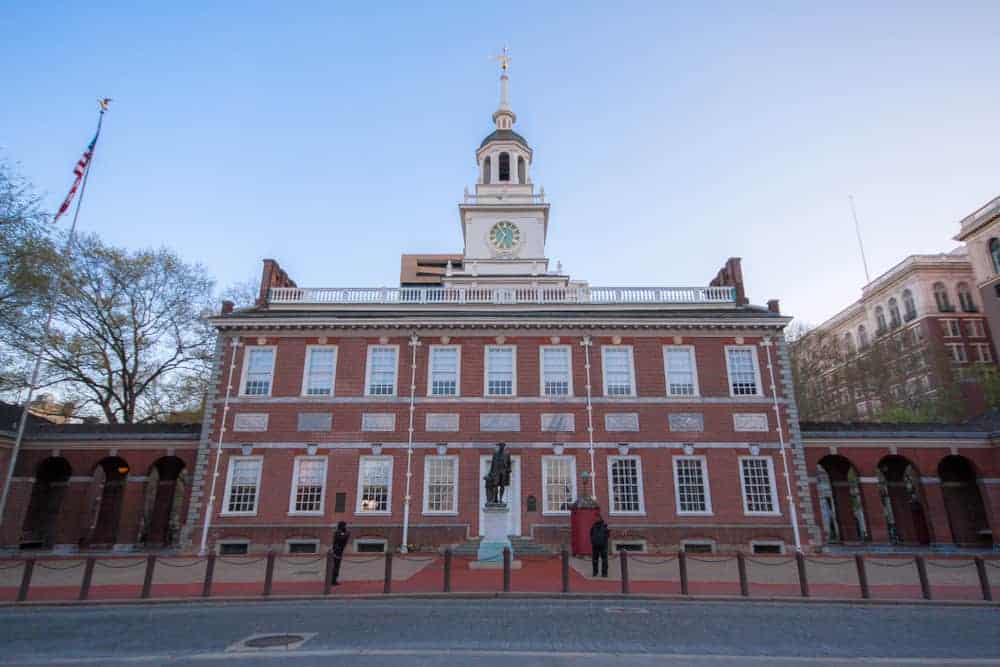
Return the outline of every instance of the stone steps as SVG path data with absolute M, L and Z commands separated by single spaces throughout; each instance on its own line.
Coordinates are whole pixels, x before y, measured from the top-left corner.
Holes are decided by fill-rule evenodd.
M 509 536 L 510 540 L 515 556 L 541 556 L 553 554 L 554 552 L 546 546 L 536 543 L 532 538 L 517 536 Z M 452 551 L 455 556 L 466 557 L 473 557 L 477 556 L 481 538 L 475 538 L 460 544 L 452 546 Z

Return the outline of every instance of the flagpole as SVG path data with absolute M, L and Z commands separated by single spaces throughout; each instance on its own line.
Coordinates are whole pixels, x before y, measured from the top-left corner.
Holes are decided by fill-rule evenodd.
M 58 271 L 49 295 L 49 301 L 42 339 L 37 351 L 26 398 L 22 408 L 15 439 L 11 452 L 7 471 L 4 477 L 3 489 L 0 493 L 0 526 L 3 525 L 6 507 L 13 475 L 22 443 L 31 404 L 38 382 L 46 344 L 49 338 L 54 317 L 56 296 L 62 287 L 62 271 Z M 102 126 L 103 120 L 110 98 L 99 99 L 99 117 L 95 134 L 89 148 L 90 156 L 85 166 L 71 226 L 62 253 L 62 258 L 67 261 L 71 255 L 80 210 L 86 188 L 95 150 Z M 57 220 L 62 211 L 55 216 L 53 222 Z

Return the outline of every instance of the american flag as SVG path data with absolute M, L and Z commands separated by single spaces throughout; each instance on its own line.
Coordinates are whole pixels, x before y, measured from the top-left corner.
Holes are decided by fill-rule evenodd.
M 54 224 L 67 211 L 79 188 L 91 160 L 98 135 L 95 134 L 93 140 L 88 144 L 87 148 L 74 168 L 74 181 L 66 197 L 60 206 L 52 221 Z

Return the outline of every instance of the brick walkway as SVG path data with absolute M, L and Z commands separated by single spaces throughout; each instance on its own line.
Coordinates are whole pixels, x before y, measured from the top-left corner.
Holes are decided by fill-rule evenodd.
M 146 571 L 145 557 L 102 557 L 95 560 L 88 598 L 95 601 L 140 598 Z M 85 557 L 37 559 L 27 597 L 28 601 L 78 600 L 86 566 Z M 872 556 L 865 559 L 872 599 L 921 599 L 923 595 L 913 557 Z M 934 557 L 925 559 L 933 600 L 983 600 L 975 562 L 965 557 Z M 857 569 L 852 556 L 808 556 L 805 563 L 811 597 L 861 599 Z M 150 591 L 150 598 L 194 598 L 202 595 L 207 566 L 204 557 L 158 557 Z M 746 556 L 749 597 L 801 597 L 795 558 L 790 556 Z M 217 557 L 211 597 L 253 597 L 263 594 L 267 562 L 266 556 Z M 686 556 L 690 596 L 733 596 L 741 593 L 736 559 L 730 555 Z M 629 588 L 631 593 L 677 595 L 681 593 L 679 561 L 676 554 L 636 554 L 629 556 Z M 322 595 L 326 562 L 325 556 L 276 556 L 271 595 Z M 437 554 L 414 554 L 392 558 L 392 593 L 441 593 L 444 586 L 444 558 Z M 332 590 L 331 595 L 383 593 L 386 558 L 381 555 L 351 555 L 343 563 L 339 585 Z M 511 571 L 511 592 L 560 593 L 562 589 L 562 564 L 559 556 L 519 558 L 521 567 Z M 504 590 L 502 569 L 473 570 L 469 566 L 472 559 L 454 557 L 452 562 L 451 591 L 457 593 L 494 593 Z M 570 558 L 569 587 L 572 593 L 622 593 L 620 559 L 612 556 L 608 579 L 590 577 L 590 558 Z M 24 573 L 23 560 L 0 561 L 0 601 L 16 601 Z M 1000 599 L 1000 559 L 989 558 L 985 566 L 994 599 Z

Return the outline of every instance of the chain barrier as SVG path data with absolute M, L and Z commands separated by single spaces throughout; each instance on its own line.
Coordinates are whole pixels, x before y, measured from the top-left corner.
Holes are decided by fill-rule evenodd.
M 403 556 L 399 556 L 397 560 L 408 562 L 422 563 L 423 562 L 432 562 L 438 559 L 435 557 L 421 557 Z
M 131 560 L 133 561 L 123 564 L 110 564 L 115 561 L 106 561 L 98 559 L 94 564 L 110 569 L 129 569 L 141 565 L 145 565 L 146 561 L 145 559 Z
M 804 556 L 805 561 L 822 565 L 833 566 L 847 564 L 855 564 L 855 559 L 851 558 L 838 559 L 818 558 L 816 557 Z
M 789 564 L 795 562 L 795 557 L 790 558 L 777 562 L 772 562 L 760 560 L 748 557 L 745 557 L 746 562 L 764 566 L 784 566 Z
M 53 571 L 66 571 L 71 570 L 84 565 L 84 561 L 77 561 L 71 565 L 64 567 L 51 566 L 41 562 L 37 562 L 36 565 L 41 568 Z
M 972 566 L 973 568 L 976 564 L 972 561 L 960 562 L 956 564 L 947 564 L 943 561 L 926 560 L 925 564 L 944 569 L 960 569 Z
M 12 565 L 4 565 L 0 564 L 0 571 L 10 570 L 22 567 L 25 561 L 12 561 Z
M 665 564 L 677 560 L 677 555 L 658 559 L 648 559 L 636 556 L 630 556 L 629 558 L 630 562 L 636 562 L 649 565 L 656 565 Z
M 690 561 L 700 562 L 705 563 L 722 563 L 734 561 L 736 560 L 736 557 L 711 558 L 712 559 L 698 557 L 688 554 L 686 558 Z
M 196 558 L 190 562 L 184 563 L 172 563 L 166 560 L 157 560 L 157 565 L 162 565 L 167 567 L 178 568 L 185 568 L 192 567 L 201 563 L 206 562 L 206 559 Z
M 295 565 L 299 565 L 306 566 L 315 564 L 325 560 L 326 556 L 319 556 L 308 560 L 295 556 L 282 556 L 278 557 L 279 561 Z
M 238 561 L 230 560 L 225 558 L 219 557 L 217 560 L 220 562 L 236 566 L 248 566 L 256 564 L 265 561 L 267 557 L 262 557 L 248 561 Z
M 376 556 L 371 558 L 361 559 L 353 559 L 346 557 L 342 558 L 342 561 L 346 563 L 352 563 L 363 564 L 378 561 L 384 561 L 384 556 Z
M 883 561 L 867 559 L 864 561 L 868 564 L 889 568 L 896 568 L 914 566 L 914 562 L 910 560 L 904 560 L 898 563 L 893 564 L 884 560 Z
M 984 558 L 984 564 L 989 567 L 997 569 L 1000 569 L 1000 561 L 993 561 L 985 560 Z

